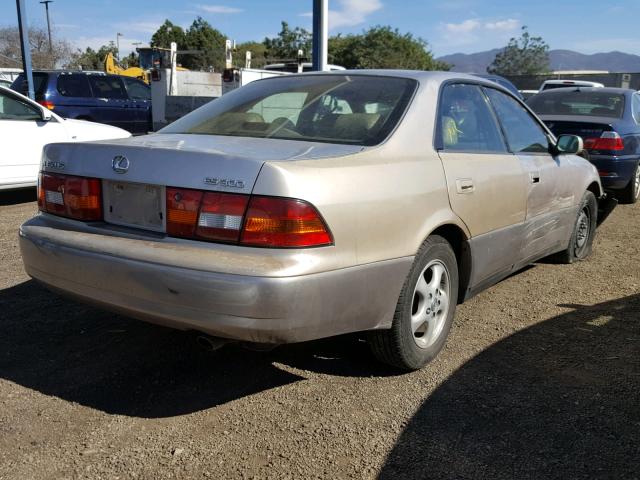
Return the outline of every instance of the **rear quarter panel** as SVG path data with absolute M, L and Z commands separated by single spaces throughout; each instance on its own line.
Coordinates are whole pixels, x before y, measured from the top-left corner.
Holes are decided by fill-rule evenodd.
M 455 224 L 468 234 L 463 222 L 451 211 L 443 168 L 432 142 L 437 94 L 437 85 L 426 84 L 420 86 L 413 102 L 400 125 L 387 141 L 380 145 L 349 156 L 317 160 L 266 162 L 253 189 L 254 194 L 285 196 L 304 199 L 316 206 L 326 221 L 334 236 L 335 246 L 331 251 L 338 263 L 346 265 L 362 264 L 414 255 L 428 235 L 441 224 Z

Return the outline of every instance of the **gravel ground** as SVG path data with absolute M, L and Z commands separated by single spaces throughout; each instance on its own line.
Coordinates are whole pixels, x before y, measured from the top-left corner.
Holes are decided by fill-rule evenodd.
M 17 226 L 36 212 L 33 191 L 0 195 L 0 479 L 312 478 L 557 479 L 583 478 L 640 479 L 640 206 L 619 206 L 599 231 L 591 259 L 571 266 L 540 263 L 504 281 L 460 307 L 447 346 L 438 358 L 423 371 L 400 375 L 376 363 L 358 335 L 283 347 L 268 353 L 251 352 L 234 345 L 210 354 L 196 347 L 192 335 L 138 322 L 68 301 L 36 285 L 23 271 L 17 241 Z

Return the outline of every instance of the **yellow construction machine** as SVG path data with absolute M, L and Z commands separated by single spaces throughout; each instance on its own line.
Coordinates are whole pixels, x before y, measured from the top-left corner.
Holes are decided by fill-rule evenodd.
M 164 68 L 171 68 L 172 63 L 171 58 L 171 50 L 157 47 L 145 47 L 136 49 L 139 56 L 139 67 L 131 67 L 124 69 L 118 65 L 112 53 L 108 53 L 104 61 L 104 69 L 106 73 L 133 77 L 141 80 L 148 84 L 151 82 L 152 71 Z M 189 70 L 179 66 L 176 70 L 183 71 Z

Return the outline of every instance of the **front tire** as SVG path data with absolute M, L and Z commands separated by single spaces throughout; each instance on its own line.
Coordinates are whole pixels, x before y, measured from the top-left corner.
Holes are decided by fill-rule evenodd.
M 560 263 L 570 264 L 586 258 L 591 254 L 593 241 L 595 236 L 597 221 L 597 202 L 595 196 L 591 191 L 587 191 L 583 196 L 578 213 L 568 248 L 557 254 L 556 258 Z
M 443 348 L 454 318 L 459 286 L 458 269 L 456 257 L 449 243 L 442 237 L 435 235 L 428 238 L 420 249 L 399 296 L 391 329 L 371 332 L 370 343 L 372 352 L 381 361 L 403 370 L 410 371 L 420 369 L 432 360 Z

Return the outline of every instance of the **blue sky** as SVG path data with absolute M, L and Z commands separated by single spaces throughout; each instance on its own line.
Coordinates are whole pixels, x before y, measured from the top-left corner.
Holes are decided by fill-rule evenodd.
M 504 46 L 511 36 L 517 35 L 522 25 L 527 25 L 532 34 L 541 35 L 553 49 L 570 49 L 585 53 L 605 52 L 617 50 L 640 55 L 640 35 L 637 25 L 640 18 L 640 0 L 564 0 L 560 1 L 538 0 L 330 0 L 330 33 L 356 33 L 376 24 L 393 26 L 427 40 L 436 56 L 459 52 L 468 53 Z M 147 0 L 55 0 L 50 6 L 54 35 L 65 38 L 81 49 L 87 46 L 96 48 L 115 39 L 117 32 L 123 33 L 120 42 L 124 55 L 134 48 L 134 42 L 148 43 L 151 35 L 166 18 L 186 28 L 198 14 L 237 42 L 273 36 L 279 31 L 281 20 L 310 29 L 312 0 L 200 0 L 193 1 Z M 45 25 L 44 7 L 36 0 L 26 0 L 29 23 L 40 26 Z M 0 3 L 0 26 L 17 24 L 14 0 L 5 0 Z

